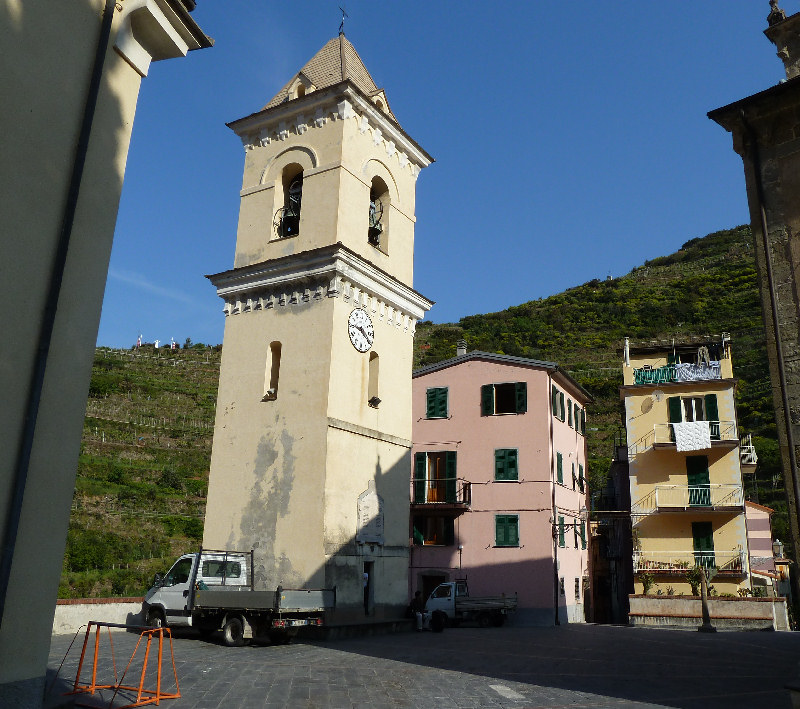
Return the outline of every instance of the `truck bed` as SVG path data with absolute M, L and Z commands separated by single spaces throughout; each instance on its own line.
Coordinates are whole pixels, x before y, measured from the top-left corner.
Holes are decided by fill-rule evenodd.
M 256 591 L 245 588 L 227 587 L 196 591 L 194 606 L 197 609 L 247 609 L 271 611 L 283 613 L 302 612 L 320 612 L 335 606 L 335 595 L 333 590 L 323 589 L 282 589 L 278 599 L 275 591 Z
M 489 597 L 464 597 L 456 598 L 455 604 L 458 611 L 474 611 L 504 609 L 507 610 L 515 610 L 517 607 L 517 596 L 491 596 Z

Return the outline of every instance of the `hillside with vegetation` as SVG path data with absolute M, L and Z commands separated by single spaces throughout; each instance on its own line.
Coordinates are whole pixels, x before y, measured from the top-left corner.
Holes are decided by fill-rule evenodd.
M 556 361 L 593 395 L 587 424 L 590 484 L 601 487 L 610 463 L 615 438 L 624 434 L 619 395 L 623 338 L 637 341 L 728 332 L 732 338 L 734 375 L 738 378 L 737 403 L 741 433 L 752 433 L 759 458 L 758 472 L 744 481 L 748 498 L 776 509 L 772 524 L 777 537 L 788 542 L 787 520 L 750 228 L 740 227 L 689 240 L 677 253 L 651 260 L 622 277 L 603 281 L 594 280 L 558 294 L 490 314 L 469 316 L 451 324 L 419 323 L 415 343 L 415 366 L 429 364 L 454 356 L 458 339 L 465 339 L 471 349 Z M 145 346 L 138 350 L 97 349 L 94 365 L 60 593 L 61 597 L 141 595 L 156 571 L 164 571 L 179 553 L 198 547 L 202 534 L 221 347 L 190 346 L 173 351 Z

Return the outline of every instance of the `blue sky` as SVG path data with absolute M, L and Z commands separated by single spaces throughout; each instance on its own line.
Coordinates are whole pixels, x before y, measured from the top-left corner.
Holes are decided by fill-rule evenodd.
M 700 2 L 622 2 L 615 0 L 436 2 L 348 0 L 345 30 L 404 129 L 437 160 L 418 179 L 414 288 L 437 303 L 427 319 L 451 323 L 466 315 L 498 311 L 597 278 L 622 275 L 645 260 L 674 251 L 690 238 L 749 222 L 741 160 L 732 150 L 730 135 L 706 117 L 708 111 L 774 85 L 785 73 L 765 35 L 768 0 L 704 0 Z M 293 0 L 284 3 L 255 0 L 200 0 L 193 16 L 217 44 L 183 59 L 153 63 L 140 92 L 97 344 L 129 348 L 141 331 L 145 340 L 221 343 L 224 324 L 221 301 L 204 275 L 232 268 L 244 154 L 240 141 L 224 124 L 260 109 L 339 28 L 341 0 Z M 781 0 L 788 14 L 800 10 L 797 0 Z

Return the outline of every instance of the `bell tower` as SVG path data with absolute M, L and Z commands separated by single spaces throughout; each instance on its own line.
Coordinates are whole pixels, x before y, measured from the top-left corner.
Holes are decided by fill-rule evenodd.
M 245 161 L 234 268 L 209 277 L 223 301 L 226 320 L 204 537 L 205 548 L 255 550 L 256 582 L 260 588 L 325 587 L 338 589 L 334 623 L 367 622 L 395 616 L 407 605 L 408 509 L 411 435 L 411 377 L 414 327 L 433 303 L 412 289 L 416 179 L 432 159 L 399 125 L 382 90 L 377 87 L 352 44 L 341 33 L 322 48 L 262 110 L 228 124 L 244 143 Z

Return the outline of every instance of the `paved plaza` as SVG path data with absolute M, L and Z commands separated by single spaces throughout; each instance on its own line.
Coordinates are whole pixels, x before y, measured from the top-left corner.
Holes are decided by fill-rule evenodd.
M 181 697 L 160 702 L 167 709 L 215 709 L 241 707 L 313 707 L 317 708 L 434 707 L 594 707 L 709 709 L 717 707 L 787 709 L 792 705 L 784 684 L 800 680 L 800 633 L 755 632 L 704 634 L 693 632 L 589 625 L 554 628 L 457 628 L 440 634 L 412 632 L 327 642 L 297 641 L 287 646 L 253 645 L 231 649 L 184 632 L 173 641 Z M 75 642 L 55 683 L 53 678 L 72 638 L 56 635 L 51 646 L 49 682 L 54 685 L 47 706 L 59 706 L 75 677 L 82 639 Z M 118 672 L 122 671 L 139 636 L 117 631 L 113 637 Z M 101 675 L 112 676 L 108 640 L 101 643 L 99 683 Z M 138 684 L 140 662 L 131 669 L 126 683 Z M 94 706 L 108 706 L 109 692 L 103 704 L 85 697 L 80 700 Z M 170 673 L 162 689 L 174 692 Z M 118 699 L 114 707 L 127 703 Z

